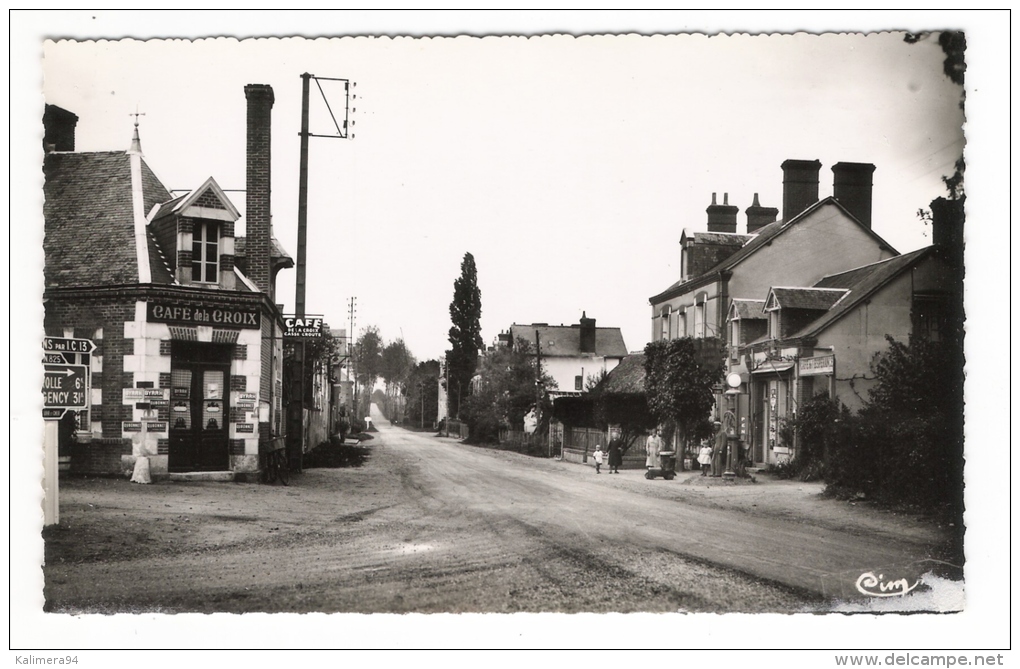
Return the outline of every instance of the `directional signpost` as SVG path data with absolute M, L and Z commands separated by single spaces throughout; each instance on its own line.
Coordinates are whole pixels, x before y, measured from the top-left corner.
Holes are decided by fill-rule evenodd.
M 88 386 L 87 372 L 88 368 L 84 365 L 56 364 L 44 364 L 45 371 L 43 389 L 44 404 L 43 409 L 43 417 L 50 420 L 59 420 L 67 410 L 83 410 L 88 408 L 89 391 Z
M 86 339 L 45 337 L 42 344 L 43 354 L 44 378 L 42 387 L 43 401 L 42 417 L 45 421 L 44 446 L 44 526 L 59 523 L 58 479 L 59 475 L 58 453 L 59 423 L 67 411 L 80 411 L 89 409 L 91 392 L 89 378 L 89 366 L 81 363 L 82 356 L 94 352 L 96 347 L 93 341 Z
M 88 339 L 44 337 L 43 342 L 43 349 L 44 353 L 82 353 L 86 354 L 91 353 L 96 349 L 95 343 Z

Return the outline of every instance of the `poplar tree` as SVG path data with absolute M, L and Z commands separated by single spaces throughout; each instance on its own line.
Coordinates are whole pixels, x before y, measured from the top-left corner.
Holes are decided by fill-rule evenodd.
M 454 295 L 450 307 L 452 326 L 449 331 L 449 341 L 452 347 L 447 353 L 450 386 L 448 392 L 450 411 L 450 416 L 458 416 L 461 400 L 470 393 L 470 382 L 477 366 L 479 352 L 483 347 L 480 324 L 481 308 L 481 294 L 477 284 L 477 273 L 474 258 L 471 253 L 465 253 L 461 266 L 461 275 L 454 283 Z

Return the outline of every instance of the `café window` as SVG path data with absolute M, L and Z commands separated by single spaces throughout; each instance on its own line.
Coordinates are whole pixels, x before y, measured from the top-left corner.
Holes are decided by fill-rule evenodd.
M 219 224 L 214 221 L 196 221 L 193 230 L 192 261 L 192 281 L 199 283 L 218 283 L 219 267 Z

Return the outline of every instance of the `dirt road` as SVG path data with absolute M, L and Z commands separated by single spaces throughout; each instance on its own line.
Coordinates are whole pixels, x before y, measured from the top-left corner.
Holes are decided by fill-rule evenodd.
M 868 516 L 849 524 L 841 506 L 811 522 L 768 503 L 759 488 L 738 489 L 644 479 L 639 471 L 597 475 L 588 467 L 467 446 L 445 439 L 405 431 L 381 422 L 362 467 L 309 469 L 293 477 L 289 487 L 244 483 L 162 483 L 144 486 L 113 479 L 61 481 L 61 524 L 47 535 L 46 594 L 48 610 L 74 612 L 152 611 L 245 612 L 471 612 L 794 611 L 827 607 L 825 598 L 844 591 L 863 571 L 912 564 L 929 556 L 943 538 L 939 531 L 909 520 Z M 830 504 L 808 493 L 804 503 Z

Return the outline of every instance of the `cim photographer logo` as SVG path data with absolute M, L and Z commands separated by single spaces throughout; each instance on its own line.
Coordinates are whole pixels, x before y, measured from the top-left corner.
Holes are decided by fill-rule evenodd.
M 877 574 L 869 571 L 860 575 L 855 584 L 857 590 L 864 595 L 875 597 L 892 597 L 905 595 L 913 590 L 921 583 L 918 579 L 911 582 L 909 578 L 900 578 L 893 580 L 887 579 L 884 574 Z

